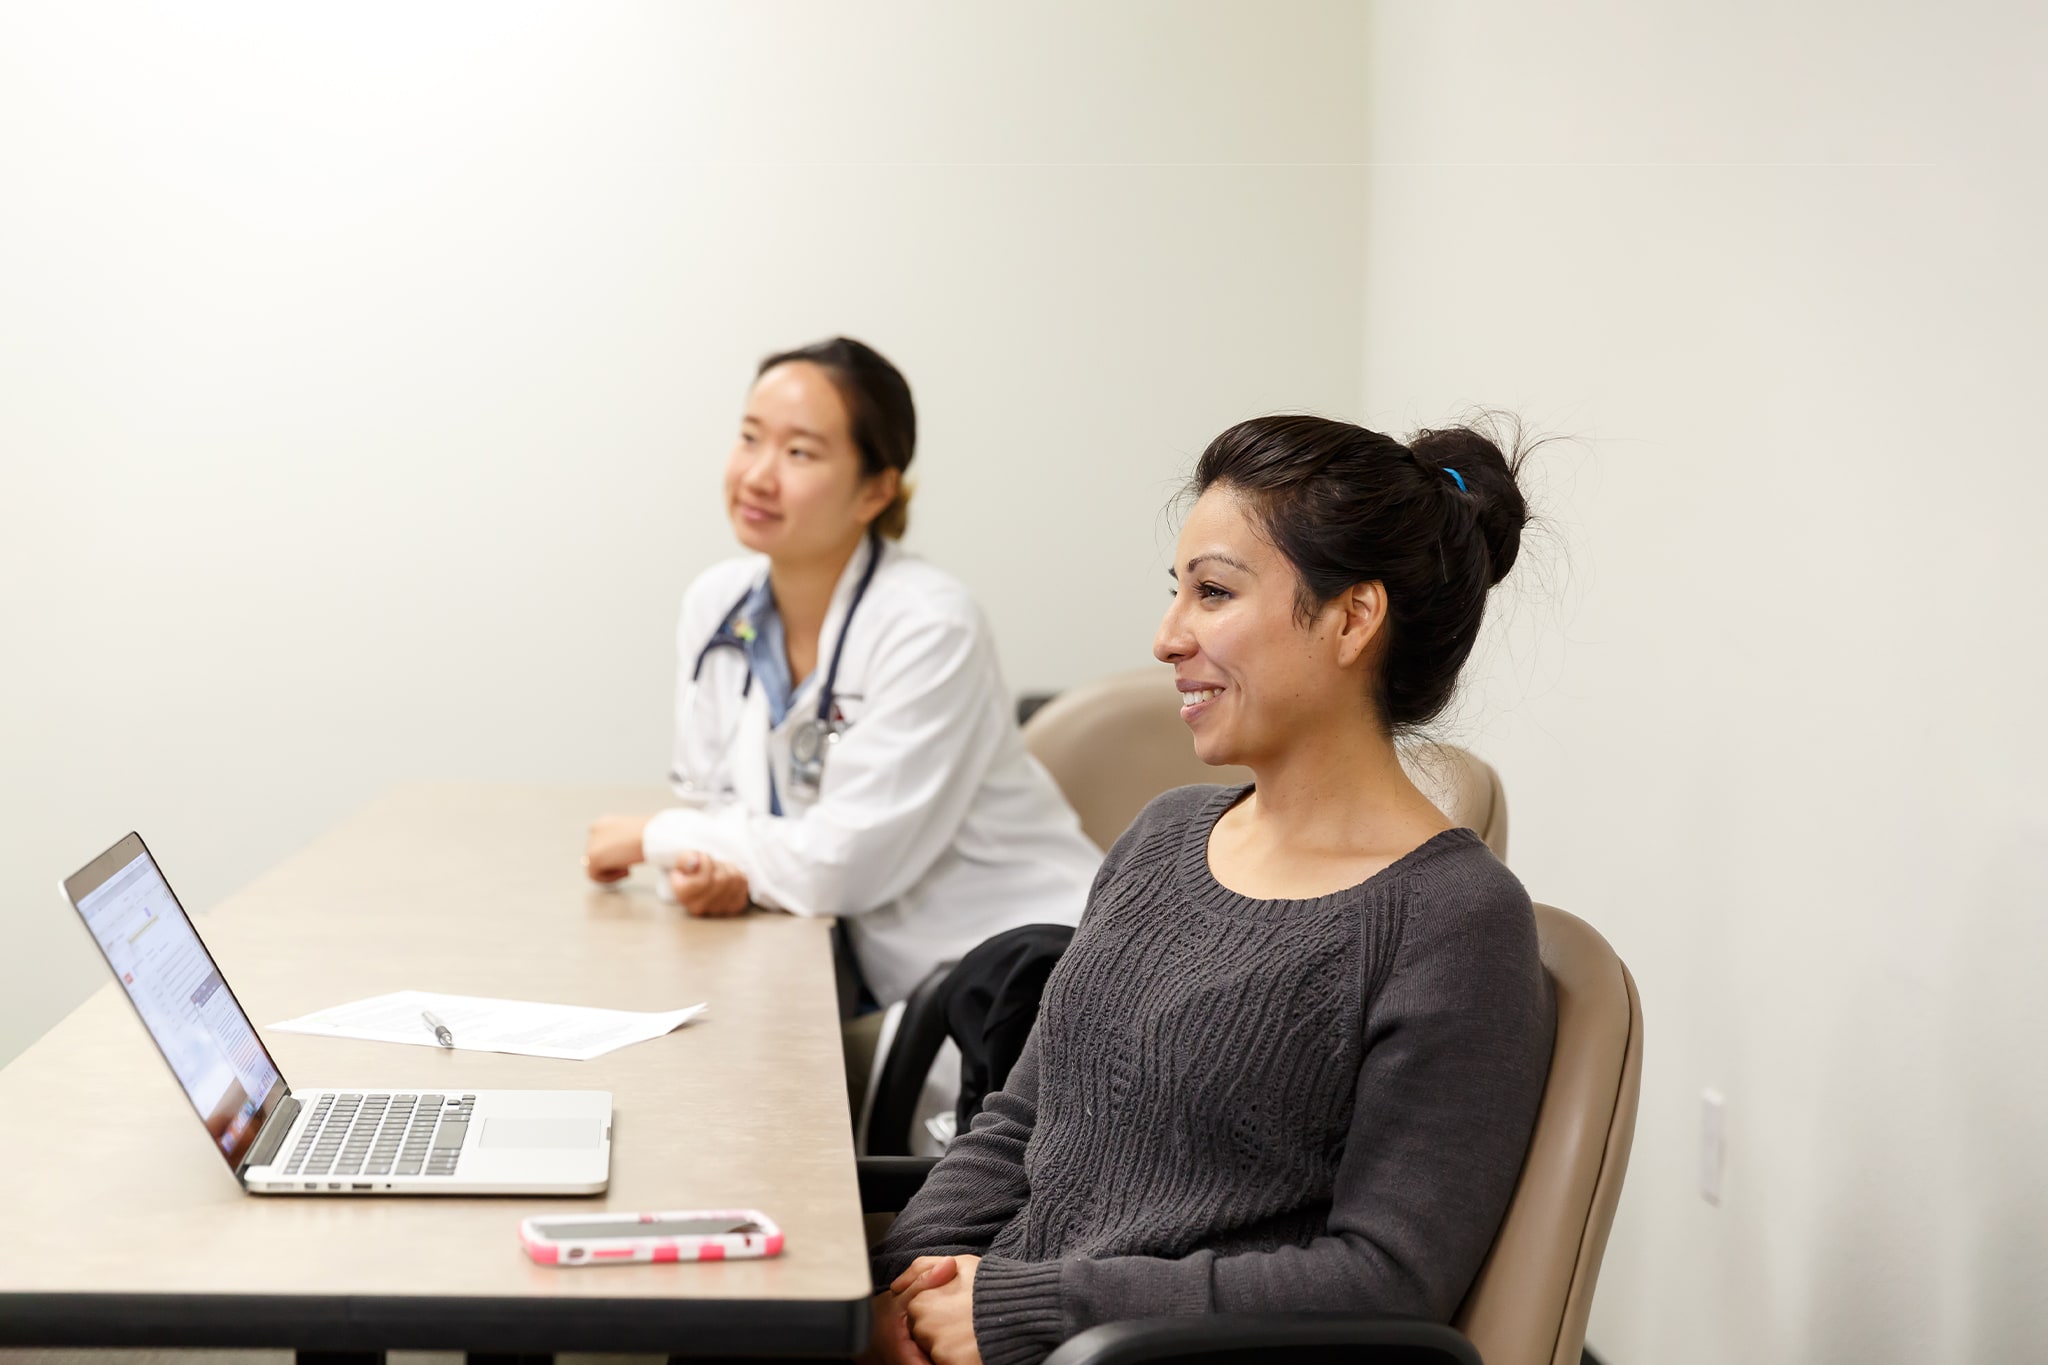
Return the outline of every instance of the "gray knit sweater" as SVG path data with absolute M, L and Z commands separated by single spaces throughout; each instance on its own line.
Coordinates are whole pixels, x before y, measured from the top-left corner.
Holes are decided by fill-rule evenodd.
M 980 1254 L 972 1321 L 985 1365 L 1028 1365 L 1086 1326 L 1122 1318 L 1225 1311 L 1354 1310 L 1449 1320 L 1469 1287 L 1510 1199 L 1547 1072 L 1555 1017 L 1527 893 L 1469 829 L 1446 830 L 1357 887 L 1311 900 L 1253 900 L 1224 889 L 1207 870 L 1209 830 L 1245 788 L 1186 787 L 1154 800 L 1108 854 L 1075 939 L 1047 984 L 1038 1026 L 1011 1076 L 935 1169 L 874 1254 L 878 1287 L 921 1254 Z

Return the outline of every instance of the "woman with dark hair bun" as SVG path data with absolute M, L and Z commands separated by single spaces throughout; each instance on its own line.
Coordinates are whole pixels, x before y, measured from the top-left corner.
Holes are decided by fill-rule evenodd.
M 724 471 L 724 501 L 735 536 L 749 553 L 709 567 L 686 591 L 679 624 L 673 780 L 678 804 L 654 815 L 604 816 L 591 827 L 583 864 L 594 881 L 619 881 L 643 858 L 661 868 L 661 884 L 691 915 L 736 915 L 752 904 L 809 916 L 839 916 L 865 986 L 882 1006 L 900 1001 L 934 967 L 1004 930 L 1030 923 L 1075 923 L 1100 856 L 1046 772 L 1025 750 L 985 619 L 958 580 L 903 550 L 917 417 L 905 377 L 872 347 L 841 337 L 769 356 L 758 367 Z
M 1472 1283 L 1513 1191 L 1548 1070 L 1554 1015 L 1528 895 L 1472 830 L 1453 827 L 1402 771 L 1394 739 L 1442 711 L 1477 635 L 1488 590 L 1514 566 L 1527 511 L 1512 462 L 1479 430 L 1425 431 L 1406 444 L 1343 422 L 1289 415 L 1244 422 L 1219 435 L 1199 460 L 1155 654 L 1171 665 L 1197 752 L 1207 763 L 1250 767 L 1250 786 L 1180 788 L 1153 801 L 1109 852 L 1072 945 L 1048 981 L 1037 1027 L 1018 1064 L 877 1247 L 874 1358 L 939 1365 L 1031 1365 L 1080 1329 L 1118 1318 L 1231 1311 L 1361 1311 L 1449 1320 Z

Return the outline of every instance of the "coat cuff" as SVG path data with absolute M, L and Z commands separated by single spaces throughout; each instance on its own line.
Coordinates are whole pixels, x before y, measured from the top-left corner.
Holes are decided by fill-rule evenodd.
M 689 807 L 676 807 L 660 811 L 647 822 L 642 835 L 642 857 L 657 869 L 666 870 L 673 867 L 679 855 L 686 851 L 697 851 L 745 869 L 744 846 L 729 821 L 720 819 L 714 811 Z
M 666 870 L 672 867 L 679 852 L 688 846 L 689 832 L 697 824 L 695 811 L 671 808 L 657 813 L 644 825 L 642 837 L 642 857 L 657 869 Z
M 984 1257 L 977 1266 L 973 1289 L 973 1328 L 984 1365 L 1035 1365 L 1063 1341 L 1067 1334 L 1061 1303 L 1061 1265 L 1059 1261 L 1025 1262 L 1003 1257 Z

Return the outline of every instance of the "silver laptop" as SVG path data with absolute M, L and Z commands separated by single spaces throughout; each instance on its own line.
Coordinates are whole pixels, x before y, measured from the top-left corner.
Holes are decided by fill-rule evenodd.
M 286 1082 L 140 837 L 132 832 L 62 885 L 232 1171 L 249 1192 L 267 1194 L 586 1194 L 602 1192 L 608 1183 L 612 1097 L 609 1092 L 395 1088 L 295 1089 Z

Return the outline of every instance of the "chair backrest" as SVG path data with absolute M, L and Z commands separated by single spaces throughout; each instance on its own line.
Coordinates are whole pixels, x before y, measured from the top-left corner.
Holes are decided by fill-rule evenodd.
M 1144 669 L 1112 675 L 1062 692 L 1036 710 L 1023 730 L 1027 744 L 1080 815 L 1084 832 L 1106 850 L 1152 798 L 1175 787 L 1204 783 L 1232 784 L 1251 781 L 1250 771 L 1237 767 L 1210 767 L 1197 758 L 1169 676 L 1164 669 Z M 1420 744 L 1403 748 L 1403 762 L 1413 780 L 1457 824 L 1475 829 L 1502 860 L 1507 856 L 1507 803 L 1497 772 L 1468 751 L 1449 745 Z
M 1474 1344 L 1487 1365 L 1579 1365 L 1596 1280 L 1626 1171 L 1639 1097 L 1642 1050 L 1642 1011 L 1633 978 L 1606 940 L 1582 920 L 1547 905 L 1536 910 L 1542 958 L 1556 995 L 1556 1033 L 1551 1067 L 1525 1163 L 1501 1229 L 1454 1323 Z

